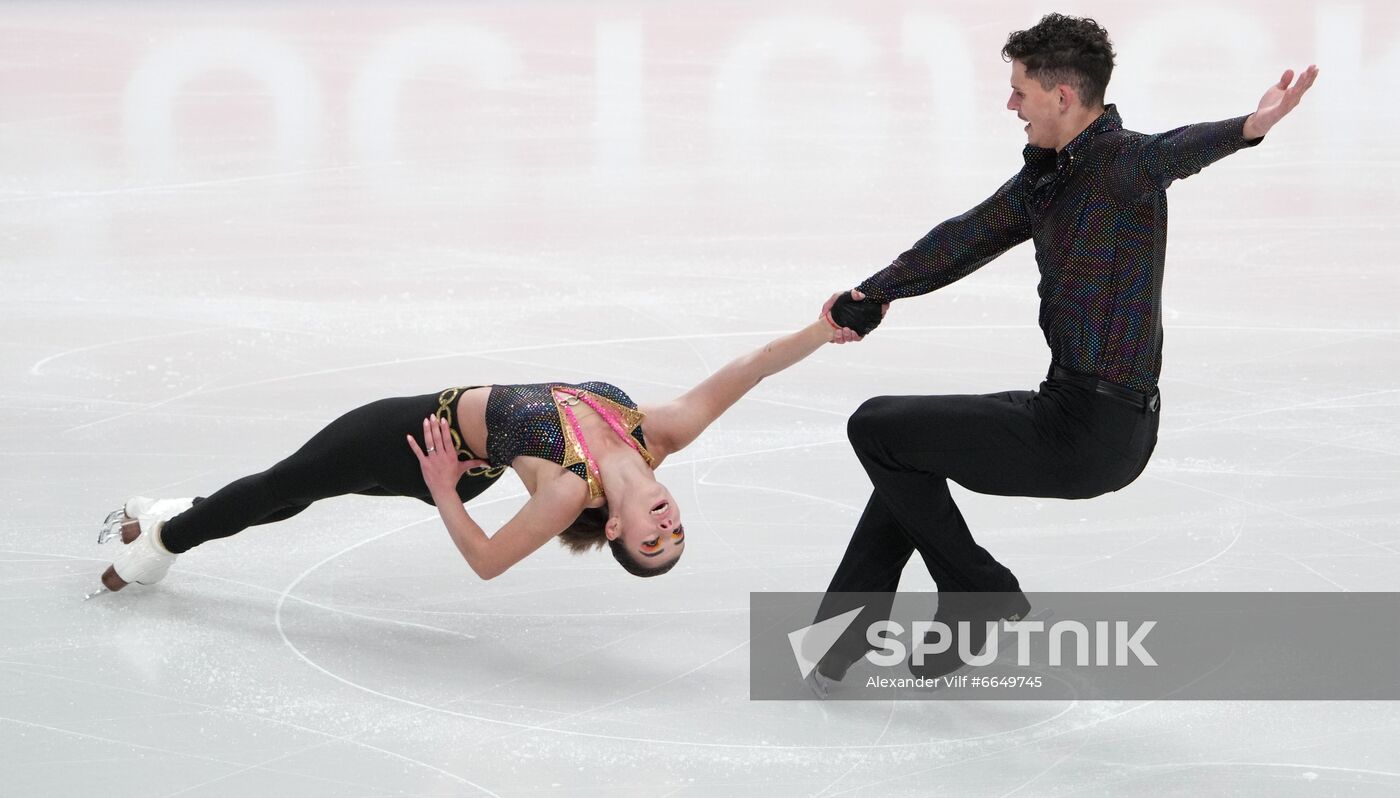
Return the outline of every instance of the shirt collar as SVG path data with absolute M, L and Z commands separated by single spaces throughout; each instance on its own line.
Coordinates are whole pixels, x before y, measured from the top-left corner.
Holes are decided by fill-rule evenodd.
M 1045 148 L 1028 145 L 1023 149 L 1023 157 L 1027 165 L 1047 165 L 1052 161 L 1059 167 L 1074 159 L 1078 152 L 1084 148 L 1090 140 L 1102 133 L 1122 129 L 1122 123 L 1115 104 L 1107 104 L 1103 113 L 1092 122 L 1063 148 L 1057 152 L 1052 148 Z

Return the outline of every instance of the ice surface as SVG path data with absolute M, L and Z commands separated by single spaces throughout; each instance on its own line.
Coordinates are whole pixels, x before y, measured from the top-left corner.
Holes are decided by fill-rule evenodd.
M 0 128 L 0 442 L 5 513 L 0 522 L 0 793 L 43 796 L 748 795 L 1393 794 L 1400 783 L 1400 710 L 1390 703 L 749 702 L 748 592 L 824 588 L 870 489 L 844 438 L 844 419 L 871 394 L 984 392 L 1034 387 L 1046 368 L 1030 249 L 1023 246 L 946 291 L 900 303 L 869 341 L 825 350 L 764 384 L 661 472 L 687 514 L 690 553 L 664 579 L 634 580 L 603 555 L 574 558 L 552 545 L 490 584 L 474 579 L 428 507 L 410 500 L 346 497 L 183 556 L 163 584 L 82 601 L 111 556 L 93 543 L 100 518 L 127 496 L 201 494 L 280 459 L 336 414 L 368 400 L 479 382 L 609 379 L 643 402 L 668 399 L 733 357 L 813 318 L 824 298 L 876 271 L 933 225 L 986 197 L 1020 164 L 1021 127 L 1007 111 L 1003 38 L 1042 12 L 1020 4 L 634 3 L 601 4 L 6 4 Z M 1035 590 L 1394 590 L 1397 572 L 1400 454 L 1395 105 L 1400 15 L 1389 2 L 1202 8 L 1136 3 L 1091 10 L 1113 33 L 1121 58 L 1110 93 L 1130 128 L 1149 131 L 1247 113 L 1284 67 L 1323 66 L 1316 88 L 1267 141 L 1173 187 L 1161 441 L 1145 475 L 1124 491 L 1082 503 L 955 494 L 977 536 Z M 488 530 L 510 518 L 524 492 L 512 475 L 471 506 Z M 916 557 L 903 586 L 933 588 Z

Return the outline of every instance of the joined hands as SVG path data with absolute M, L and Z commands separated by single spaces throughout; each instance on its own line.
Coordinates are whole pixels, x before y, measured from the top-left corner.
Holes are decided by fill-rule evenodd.
M 822 317 L 833 329 L 831 342 L 839 344 L 861 340 L 880 324 L 889 307 L 888 303 L 880 304 L 866 298 L 864 294 L 858 290 L 852 289 L 849 293 L 843 292 L 832 295 L 822 307 Z

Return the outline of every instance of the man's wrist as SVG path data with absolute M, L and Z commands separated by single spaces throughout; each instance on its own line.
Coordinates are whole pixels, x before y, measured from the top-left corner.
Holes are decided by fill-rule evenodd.
M 1255 140 L 1263 137 L 1269 132 L 1265 129 L 1261 129 L 1262 126 L 1256 121 L 1257 112 L 1249 115 L 1246 119 L 1242 127 L 1242 137 L 1247 140 Z
M 865 300 L 873 301 L 882 304 L 887 304 L 890 300 L 886 298 L 884 290 L 878 286 L 872 285 L 868 281 L 863 283 L 855 289 L 861 293 Z

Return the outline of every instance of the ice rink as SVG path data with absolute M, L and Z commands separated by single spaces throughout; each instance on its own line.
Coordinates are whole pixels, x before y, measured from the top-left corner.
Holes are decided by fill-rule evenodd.
M 1024 132 L 1005 106 L 1010 68 L 998 55 L 1006 36 L 1052 10 L 1095 16 L 1113 35 L 1119 63 L 1108 92 L 1128 128 L 1149 132 L 1248 113 L 1285 68 L 1322 67 L 1316 87 L 1263 143 L 1172 187 L 1160 443 L 1144 475 L 1125 490 L 1082 502 L 954 494 L 977 537 L 1035 591 L 1392 591 L 1400 568 L 1400 288 L 1396 78 L 1400 76 L 1400 12 L 1390 2 L 1111 3 L 677 3 L 6 3 L 0 112 L 0 498 L 0 794 L 20 796 L 746 796 L 1393 795 L 1400 791 L 1400 705 L 1380 702 L 761 702 L 748 699 L 749 591 L 823 590 L 870 490 L 845 437 L 845 419 L 867 396 L 1034 389 L 1048 364 L 1028 243 L 944 291 L 894 304 L 886 324 L 862 343 L 829 347 L 764 384 L 659 472 L 685 510 L 690 553 L 663 579 L 633 579 L 605 553 L 574 557 L 552 544 L 491 583 L 476 579 L 428 506 L 409 499 L 346 497 L 183 555 L 164 582 L 83 601 L 112 555 L 94 542 L 100 519 L 129 495 L 194 496 L 271 465 L 341 412 L 373 399 L 465 384 L 608 379 L 644 403 L 670 398 L 729 360 L 813 319 L 825 298 L 877 271 L 936 224 L 984 199 L 1020 167 Z M 468 509 L 490 531 L 513 515 L 525 493 L 512 473 Z M 916 557 L 902 587 L 935 589 Z

